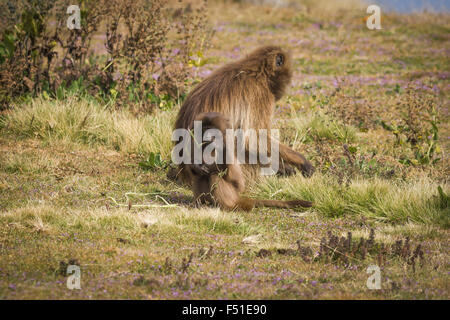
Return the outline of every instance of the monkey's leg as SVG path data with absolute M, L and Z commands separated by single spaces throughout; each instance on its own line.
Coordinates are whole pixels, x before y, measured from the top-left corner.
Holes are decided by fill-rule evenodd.
M 231 164 L 227 165 L 226 173 L 224 177 L 223 178 L 236 189 L 237 193 L 242 192 L 245 190 L 245 181 L 240 165 L 233 163 L 235 164 Z
M 235 164 L 231 165 L 228 165 L 227 172 L 224 177 L 220 178 L 218 176 L 214 176 L 214 184 L 216 187 L 214 190 L 214 198 L 223 209 L 230 210 L 240 209 L 246 211 L 250 211 L 255 207 L 270 207 L 283 208 L 306 207 L 312 207 L 312 202 L 301 200 L 284 201 L 276 200 L 263 200 L 240 197 L 239 193 L 245 189 L 244 180 L 240 166 Z
M 226 180 L 215 175 L 212 179 L 212 187 L 211 187 L 214 200 L 222 209 L 229 210 L 234 210 L 240 207 L 239 205 L 240 197 L 235 185 L 231 182 L 226 181 Z M 251 209 L 246 211 L 252 210 Z
M 310 177 L 314 173 L 315 169 L 311 163 L 301 154 L 295 151 L 283 144 L 279 143 L 279 152 L 281 159 L 289 164 L 295 165 L 302 173 L 305 177 Z
M 237 164 L 227 164 L 226 170 L 222 171 L 217 174 L 213 174 L 209 176 L 209 184 L 208 188 L 214 202 L 214 204 L 218 205 L 225 210 L 234 210 L 238 208 L 249 211 L 254 207 L 254 202 L 250 201 L 241 201 L 240 193 L 245 189 L 245 181 L 240 166 Z

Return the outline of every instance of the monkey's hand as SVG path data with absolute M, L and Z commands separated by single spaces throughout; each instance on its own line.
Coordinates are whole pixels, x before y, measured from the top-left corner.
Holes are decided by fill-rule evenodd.
M 311 177 L 315 171 L 315 167 L 307 160 L 300 166 L 300 169 L 304 177 Z
M 296 174 L 296 172 L 295 167 L 292 166 L 288 164 L 283 161 L 280 166 L 277 172 L 277 175 L 280 176 L 291 176 Z
M 204 163 L 200 164 L 192 164 L 191 167 L 194 172 L 199 175 L 204 176 L 208 176 L 217 174 L 223 170 L 222 166 L 218 165 L 214 163 L 212 164 L 207 164 Z

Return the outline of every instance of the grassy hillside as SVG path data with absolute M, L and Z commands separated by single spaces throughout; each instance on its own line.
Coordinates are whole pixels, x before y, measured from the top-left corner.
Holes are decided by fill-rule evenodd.
M 265 44 L 276 44 L 291 50 L 294 60 L 294 78 L 288 93 L 277 105 L 273 123 L 280 131 L 284 142 L 301 151 L 313 162 L 318 171 L 308 180 L 299 175 L 287 178 L 270 177 L 249 185 L 250 196 L 277 199 L 299 198 L 314 201 L 315 206 L 307 210 L 255 209 L 251 212 L 224 212 L 214 208 L 192 208 L 191 190 L 166 179 L 170 159 L 172 126 L 181 102 L 174 100 L 147 113 L 132 105 L 118 107 L 111 101 L 98 100 L 79 91 L 69 90 L 57 99 L 45 95 L 22 99 L 0 115 L 0 299 L 43 298 L 110 298 L 189 299 L 215 298 L 280 299 L 450 299 L 449 265 L 450 257 L 449 162 L 449 78 L 450 22 L 448 14 L 428 14 L 402 15 L 382 13 L 382 30 L 368 30 L 365 25 L 365 9 L 355 1 L 303 1 L 278 8 L 235 2 L 208 3 L 208 18 L 214 31 L 209 49 L 203 53 L 204 62 L 191 68 L 193 85 L 219 66 Z M 66 268 L 70 263 L 81 266 L 81 290 L 68 290 Z M 369 290 L 366 286 L 368 265 L 381 267 L 381 290 Z

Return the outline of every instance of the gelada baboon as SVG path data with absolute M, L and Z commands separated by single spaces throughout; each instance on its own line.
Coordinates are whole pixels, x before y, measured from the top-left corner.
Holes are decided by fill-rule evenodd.
M 273 46 L 265 46 L 254 51 L 240 60 L 225 65 L 214 72 L 195 87 L 190 93 L 180 109 L 175 125 L 175 129 L 191 129 L 194 121 L 201 113 L 218 112 L 228 119 L 230 127 L 235 130 L 240 129 L 245 131 L 251 129 L 255 130 L 266 129 L 270 134 L 271 122 L 276 100 L 281 98 L 290 82 L 292 75 L 290 55 L 279 47 Z M 307 178 L 313 174 L 314 168 L 308 160 L 301 154 L 280 143 L 279 148 L 280 167 L 279 173 L 288 174 L 293 172 L 292 166 L 297 167 Z M 183 163 L 175 173 L 168 173 L 172 178 L 176 175 L 190 185 L 192 177 L 188 174 Z M 235 169 L 240 170 L 249 168 L 244 166 Z M 250 148 L 246 141 L 245 147 Z M 252 150 L 246 150 L 249 154 Z
M 266 129 L 270 130 L 272 117 L 276 101 L 281 98 L 290 82 L 292 75 L 290 55 L 279 47 L 275 46 L 264 46 L 252 52 L 240 60 L 225 65 L 214 72 L 195 87 L 188 96 L 180 109 L 175 125 L 175 129 L 181 128 L 188 129 L 192 126 L 194 119 L 202 112 L 220 112 L 229 119 L 233 129 L 241 129 L 245 130 L 252 129 Z M 289 171 L 289 165 L 296 166 L 307 178 L 313 174 L 314 168 L 308 160 L 301 154 L 280 143 L 279 149 L 281 161 L 280 172 Z M 181 175 L 183 170 L 181 165 Z
M 202 160 L 200 164 L 194 164 L 193 153 L 191 153 L 191 164 L 185 164 L 184 169 L 191 183 L 194 194 L 194 201 L 197 205 L 202 204 L 208 204 L 221 207 L 222 209 L 229 210 L 239 209 L 249 211 L 256 207 L 275 207 L 279 208 L 312 207 L 312 202 L 301 200 L 282 201 L 278 200 L 263 200 L 241 197 L 240 193 L 244 191 L 245 187 L 245 180 L 240 166 L 234 156 L 233 162 L 222 163 L 212 162 L 208 163 L 204 157 L 204 150 L 212 142 L 204 142 L 201 144 Z M 212 112 L 199 114 L 194 120 L 202 122 L 202 136 L 210 129 L 217 129 L 221 132 L 222 144 L 221 152 L 224 160 L 227 156 L 226 141 L 226 130 L 231 128 L 229 120 L 220 113 Z M 191 140 L 192 146 L 192 151 L 194 147 L 195 141 Z

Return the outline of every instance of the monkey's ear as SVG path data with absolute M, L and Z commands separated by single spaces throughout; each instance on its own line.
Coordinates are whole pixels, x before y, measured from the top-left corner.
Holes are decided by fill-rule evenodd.
M 276 66 L 279 67 L 283 66 L 285 59 L 284 55 L 280 53 L 276 55 Z

